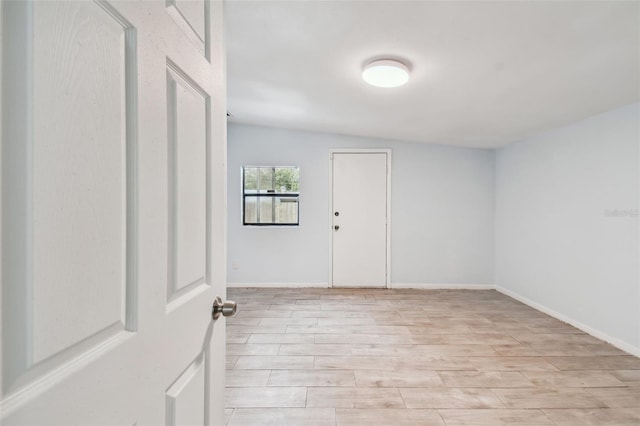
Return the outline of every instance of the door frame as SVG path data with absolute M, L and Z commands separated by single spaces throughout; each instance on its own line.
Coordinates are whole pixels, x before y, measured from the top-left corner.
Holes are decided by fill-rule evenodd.
M 334 154 L 369 154 L 373 153 L 386 154 L 386 246 L 386 269 L 385 288 L 390 289 L 391 265 L 391 182 L 392 160 L 392 149 L 388 148 L 336 148 L 329 150 L 329 222 L 328 230 L 329 234 L 329 267 L 328 286 L 334 289 L 333 278 L 333 228 L 332 223 L 333 219 L 333 160 Z

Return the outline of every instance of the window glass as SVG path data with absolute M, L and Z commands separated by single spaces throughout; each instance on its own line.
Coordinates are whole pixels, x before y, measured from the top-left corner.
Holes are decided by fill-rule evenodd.
M 265 224 L 273 223 L 273 197 L 260 197 L 259 204 L 260 202 L 259 218 L 259 222 Z
M 258 186 L 257 185 L 258 173 L 258 169 L 254 167 L 244 168 L 244 191 L 257 191 Z
M 285 223 L 290 223 L 297 222 L 298 214 L 298 199 L 293 197 L 283 197 L 281 198 L 276 198 L 275 213 L 275 222 L 280 224 Z
M 283 167 L 261 166 L 246 166 L 242 168 L 243 212 L 243 224 L 258 226 L 280 225 L 297 226 L 299 222 L 299 168 L 291 166 Z
M 259 186 L 260 192 L 266 192 L 273 191 L 274 187 L 273 182 L 273 168 L 259 168 Z
M 299 172 L 297 168 L 275 168 L 275 188 L 277 192 L 285 193 L 286 192 L 298 192 Z
M 253 224 L 257 223 L 257 197 L 244 197 L 244 220 L 246 224 Z

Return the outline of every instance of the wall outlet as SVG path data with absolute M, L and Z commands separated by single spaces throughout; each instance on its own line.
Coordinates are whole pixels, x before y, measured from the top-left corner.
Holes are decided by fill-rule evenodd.
M 232 260 L 232 265 L 231 265 L 233 270 L 238 270 L 239 268 L 239 262 L 235 260 L 233 262 Z

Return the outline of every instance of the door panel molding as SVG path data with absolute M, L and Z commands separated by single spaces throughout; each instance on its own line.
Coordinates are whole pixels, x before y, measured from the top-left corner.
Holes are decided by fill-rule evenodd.
M 209 160 L 211 132 L 211 102 L 209 94 L 171 60 L 167 58 L 167 119 L 168 161 L 169 165 L 168 174 L 168 245 L 169 251 L 167 263 L 168 267 L 167 309 L 172 310 L 172 302 L 181 297 L 186 297 L 202 285 L 210 285 L 210 246 L 207 240 L 207 236 L 211 229 L 211 219 L 207 209 L 210 204 L 210 184 L 211 164 Z M 200 193 L 200 197 L 194 196 L 196 191 Z
M 208 411 L 204 403 L 210 398 L 208 381 L 209 377 L 206 373 L 207 367 L 207 357 L 204 351 L 193 361 L 169 387 L 166 391 L 166 425 L 171 426 L 209 424 L 208 417 Z
M 194 1 L 166 0 L 166 10 L 177 26 L 181 28 L 185 35 L 205 58 L 210 62 L 210 37 L 209 2 L 204 0 Z M 201 7 L 202 15 L 200 16 L 197 6 Z
M 137 52 L 135 27 L 108 3 L 101 1 L 72 4 L 10 2 L 2 5 L 3 24 L 11 22 L 8 32 L 21 36 L 3 42 L 2 51 L 5 75 L 2 82 L 3 102 L 6 127 L 2 135 L 3 165 L 2 188 L 4 253 L 16 257 L 3 262 L 3 320 L 9 332 L 2 334 L 2 411 L 4 416 L 22 401 L 52 386 L 105 352 L 112 350 L 137 329 L 136 233 Z M 113 201 L 112 232 L 100 227 L 101 217 L 108 214 L 95 212 L 103 192 Z M 94 61 L 85 60 L 82 67 L 68 68 L 69 64 L 49 54 L 61 46 L 73 50 L 74 58 L 96 56 Z M 109 263 L 93 253 L 110 240 L 109 249 L 119 252 Z M 52 252 L 59 257 L 80 259 L 71 269 L 50 260 Z M 51 15 L 69 24 L 47 32 Z M 105 288 L 100 277 L 115 272 L 113 288 Z M 94 304 L 76 297 L 80 290 L 95 297 Z M 73 158 L 74 149 L 84 152 L 97 151 L 97 155 Z M 76 126 L 73 141 L 63 138 L 67 127 Z M 82 226 L 94 232 L 76 232 L 74 237 L 64 231 Z M 60 300 L 64 292 L 67 305 L 54 305 L 50 299 Z M 61 166 L 52 160 L 56 156 L 70 159 Z M 97 99 L 107 99 L 98 109 L 91 103 Z M 76 333 L 64 336 L 59 334 L 74 327 Z M 46 74 L 33 72 L 35 66 L 48 70 Z M 113 183 L 103 179 L 105 175 L 118 177 Z M 89 288 L 87 277 L 93 278 L 93 288 Z M 72 123 L 75 118 L 82 126 Z

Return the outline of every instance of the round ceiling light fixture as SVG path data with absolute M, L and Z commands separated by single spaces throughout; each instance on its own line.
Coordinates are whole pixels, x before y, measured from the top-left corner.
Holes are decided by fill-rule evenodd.
M 373 61 L 366 65 L 362 73 L 362 77 L 364 81 L 371 85 L 378 87 L 392 88 L 401 86 L 407 83 L 409 79 L 409 69 L 402 63 L 396 60 L 388 59 L 382 59 Z

